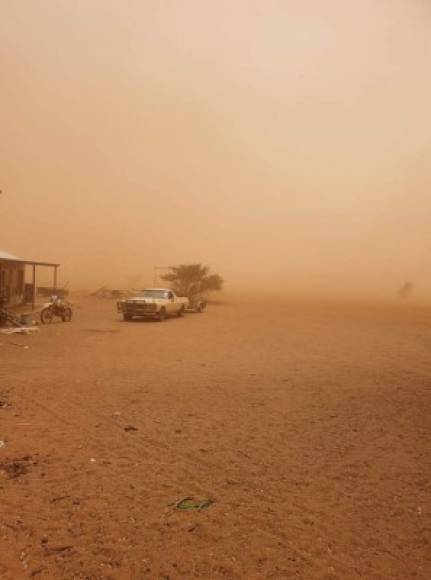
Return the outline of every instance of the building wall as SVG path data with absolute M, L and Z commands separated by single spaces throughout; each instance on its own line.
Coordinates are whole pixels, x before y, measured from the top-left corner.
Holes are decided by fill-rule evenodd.
M 4 295 L 7 297 L 9 304 L 17 304 L 23 301 L 24 295 L 25 265 L 11 262 L 10 263 L 0 262 L 0 294 Z

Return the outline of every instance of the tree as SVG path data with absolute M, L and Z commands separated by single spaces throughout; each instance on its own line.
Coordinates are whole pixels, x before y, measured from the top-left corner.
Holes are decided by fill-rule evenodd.
M 183 264 L 171 267 L 169 272 L 161 276 L 162 280 L 168 282 L 172 288 L 178 295 L 192 298 L 210 291 L 219 291 L 222 289 L 224 282 L 223 278 L 217 274 L 210 274 L 210 267 L 200 264 Z

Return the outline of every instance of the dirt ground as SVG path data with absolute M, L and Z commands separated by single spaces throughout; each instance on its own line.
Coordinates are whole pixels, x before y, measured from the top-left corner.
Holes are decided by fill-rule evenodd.
M 207 313 L 163 322 L 121 322 L 112 301 L 76 297 L 76 320 L 44 327 L 38 336 L 0 338 L 0 439 L 6 443 L 0 450 L 0 580 L 21 579 L 175 579 L 427 580 L 431 579 L 431 309 L 299 303 L 234 302 L 212 306 Z M 187 496 L 214 500 L 206 509 L 185 511 L 175 505 Z

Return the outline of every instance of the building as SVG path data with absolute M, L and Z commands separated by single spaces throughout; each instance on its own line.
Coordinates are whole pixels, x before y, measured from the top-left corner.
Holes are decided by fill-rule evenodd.
M 59 264 L 29 260 L 21 258 L 0 250 L 0 296 L 10 305 L 25 303 L 32 303 L 34 307 L 37 291 L 37 267 L 43 267 L 53 268 L 53 289 L 57 289 L 57 276 Z

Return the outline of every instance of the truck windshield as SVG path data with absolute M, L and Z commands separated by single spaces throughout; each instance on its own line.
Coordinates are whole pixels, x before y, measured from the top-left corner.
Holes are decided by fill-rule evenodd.
M 163 299 L 168 298 L 168 294 L 170 294 L 166 291 L 160 290 L 143 290 L 140 295 L 143 297 L 148 298 Z

